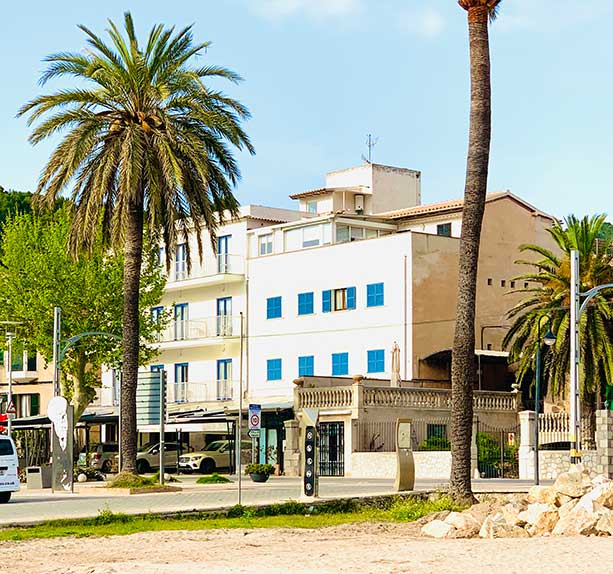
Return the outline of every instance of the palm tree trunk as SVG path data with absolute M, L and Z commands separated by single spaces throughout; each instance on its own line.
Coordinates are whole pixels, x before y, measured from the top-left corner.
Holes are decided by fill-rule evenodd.
M 138 375 L 139 335 L 139 292 L 142 257 L 143 235 L 143 203 L 142 196 L 132 201 L 129 207 L 129 215 L 127 219 L 124 259 L 123 293 L 124 297 L 123 324 L 123 357 L 121 391 L 121 435 L 120 440 L 122 472 L 131 473 L 136 473 L 137 430 L 136 417 L 136 391 Z
M 470 502 L 474 500 L 471 485 L 471 447 L 473 412 L 473 388 L 476 378 L 475 353 L 475 317 L 477 272 L 481 230 L 486 196 L 491 133 L 491 94 L 489 44 L 488 32 L 489 14 L 486 7 L 479 6 L 468 9 L 471 70 L 471 100 L 470 129 L 459 262 L 458 300 L 452 360 L 452 407 L 451 411 L 452 451 L 452 465 L 450 481 L 450 493 L 457 501 Z

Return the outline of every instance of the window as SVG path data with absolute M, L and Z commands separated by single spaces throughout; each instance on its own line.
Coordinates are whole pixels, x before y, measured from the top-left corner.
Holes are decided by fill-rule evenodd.
M 312 226 L 307 226 L 302 229 L 303 235 L 302 247 L 304 248 L 318 246 L 320 245 L 321 234 L 322 230 L 320 225 L 314 225 Z
M 342 353 L 336 353 L 332 354 L 332 376 L 339 376 L 348 375 L 348 352 Z
M 506 287 L 506 280 L 501 280 L 501 287 Z
M 278 297 L 267 298 L 267 319 L 282 318 L 282 299 L 280 296 Z
M 298 377 L 309 376 L 314 376 L 314 356 L 303 356 L 298 358 Z
M 437 235 L 442 236 L 451 237 L 452 227 L 451 228 L 451 223 L 443 223 L 445 224 L 441 224 L 437 225 Z
M 183 340 L 189 338 L 188 304 L 189 303 L 181 303 L 179 304 L 175 304 L 174 309 L 174 331 L 175 340 Z
M 267 234 L 259 237 L 259 256 L 271 254 L 273 251 L 273 234 Z
M 308 213 L 313 214 L 317 214 L 317 202 L 313 200 L 307 202 L 307 209 Z
M 35 349 L 28 349 L 27 352 L 27 371 L 36 371 L 37 369 L 37 353 Z
M 529 287 L 529 283 L 527 282 L 525 282 L 524 285 L 524 289 L 527 289 Z
M 305 315 L 314 313 L 314 295 L 312 291 L 307 293 L 302 293 L 298 295 L 298 315 Z
M 493 282 L 492 278 L 488 278 L 487 280 L 487 284 L 488 286 L 492 286 Z
M 175 385 L 174 389 L 175 393 L 175 402 L 185 402 L 187 399 L 188 366 L 188 363 L 176 363 L 175 366 Z
M 376 238 L 378 235 L 378 233 L 376 229 L 367 229 L 369 228 L 365 229 L 365 235 L 366 239 Z
M 342 243 L 350 241 L 350 230 L 349 226 L 343 225 L 336 225 L 336 243 Z
M 367 287 L 367 307 L 384 306 L 384 283 L 368 284 Z
M 350 240 L 353 241 L 360 240 L 364 239 L 364 229 L 362 228 L 355 227 L 351 227 Z
M 156 261 L 158 266 L 161 267 L 164 265 L 165 261 L 165 251 L 164 247 L 159 247 L 158 250 L 157 255 L 157 259 Z
M 162 306 L 156 306 L 151 309 L 151 318 L 152 322 L 159 324 L 161 321 L 164 309 L 164 307 Z
M 267 362 L 267 380 L 269 381 L 282 380 L 282 359 L 268 359 Z
M 187 274 L 187 243 L 182 243 L 177 245 L 175 257 L 175 279 L 178 280 L 185 279 Z
M 515 281 L 511 281 L 510 286 L 510 287 L 514 289 L 516 284 Z
M 348 287 L 346 288 L 322 291 L 322 310 L 324 313 L 333 311 L 350 310 L 354 310 L 356 307 L 356 287 Z
M 381 373 L 385 371 L 385 350 L 369 350 L 367 353 L 367 367 L 368 373 Z
M 156 372 L 160 372 L 164 370 L 164 366 L 163 364 L 160 364 L 156 365 L 151 365 L 150 368 L 150 372 L 154 373 Z

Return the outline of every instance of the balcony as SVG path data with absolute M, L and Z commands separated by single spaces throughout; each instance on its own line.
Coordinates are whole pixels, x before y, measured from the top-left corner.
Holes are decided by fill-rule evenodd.
M 168 404 L 194 403 L 207 402 L 223 402 L 233 400 L 234 394 L 234 388 L 238 386 L 238 382 L 233 380 L 224 379 L 205 382 L 199 382 L 169 383 L 167 391 L 167 400 Z
M 205 286 L 210 286 L 224 283 L 241 282 L 244 278 L 244 258 L 239 255 L 232 255 L 228 254 L 205 258 L 201 262 L 196 254 L 192 263 L 191 273 L 187 271 L 187 265 L 185 261 L 174 261 L 167 279 L 166 291 L 170 292 Z
M 39 375 L 37 368 L 36 353 L 29 354 L 25 352 L 13 356 L 12 364 L 11 366 L 12 370 L 11 377 L 13 382 L 18 383 L 28 383 L 38 379 Z M 9 376 L 6 371 L 6 376 Z
M 238 339 L 240 335 L 240 316 L 226 315 L 222 315 L 207 318 L 188 320 L 173 320 L 169 325 L 159 336 L 157 342 L 161 350 L 190 347 L 209 346 L 221 344 L 230 339 Z

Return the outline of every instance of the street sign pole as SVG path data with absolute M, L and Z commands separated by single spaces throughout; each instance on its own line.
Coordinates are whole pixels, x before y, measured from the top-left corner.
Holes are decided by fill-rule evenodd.
M 7 433 L 9 437 L 11 437 L 12 431 L 12 414 L 8 412 L 13 407 L 14 409 L 12 390 L 12 345 L 13 333 L 7 331 L 6 335 L 7 341 L 7 379 L 8 383 L 7 410 L 8 417 L 7 424 Z
M 160 373 L 160 442 L 159 440 L 160 468 L 159 477 L 160 485 L 164 485 L 164 475 L 165 471 L 164 464 L 164 458 L 165 444 L 164 440 L 165 424 L 165 405 L 166 371 L 162 370 Z
M 53 350 L 53 392 L 54 396 L 61 396 L 60 383 L 60 359 L 61 331 L 61 307 L 54 307 Z
M 259 440 L 261 427 L 261 405 L 257 404 L 249 404 L 249 435 L 252 439 L 252 463 L 256 463 L 256 439 Z
M 243 360 L 244 338 L 244 317 L 242 311 L 240 314 L 240 350 L 239 373 L 239 400 L 238 419 L 235 454 L 236 454 L 236 463 L 238 483 L 238 505 L 240 506 L 242 502 L 242 472 L 241 465 L 242 443 L 242 422 L 243 400 Z

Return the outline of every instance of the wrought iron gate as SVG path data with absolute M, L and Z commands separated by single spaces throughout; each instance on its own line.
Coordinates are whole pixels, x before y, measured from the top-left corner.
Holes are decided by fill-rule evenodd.
M 328 423 L 320 423 L 318 427 L 319 468 L 319 472 L 320 476 L 344 476 L 344 422 L 330 422 Z
M 520 427 L 496 428 L 478 422 L 476 439 L 478 455 L 478 468 L 481 478 L 519 478 L 519 466 L 518 455 L 520 440 Z

